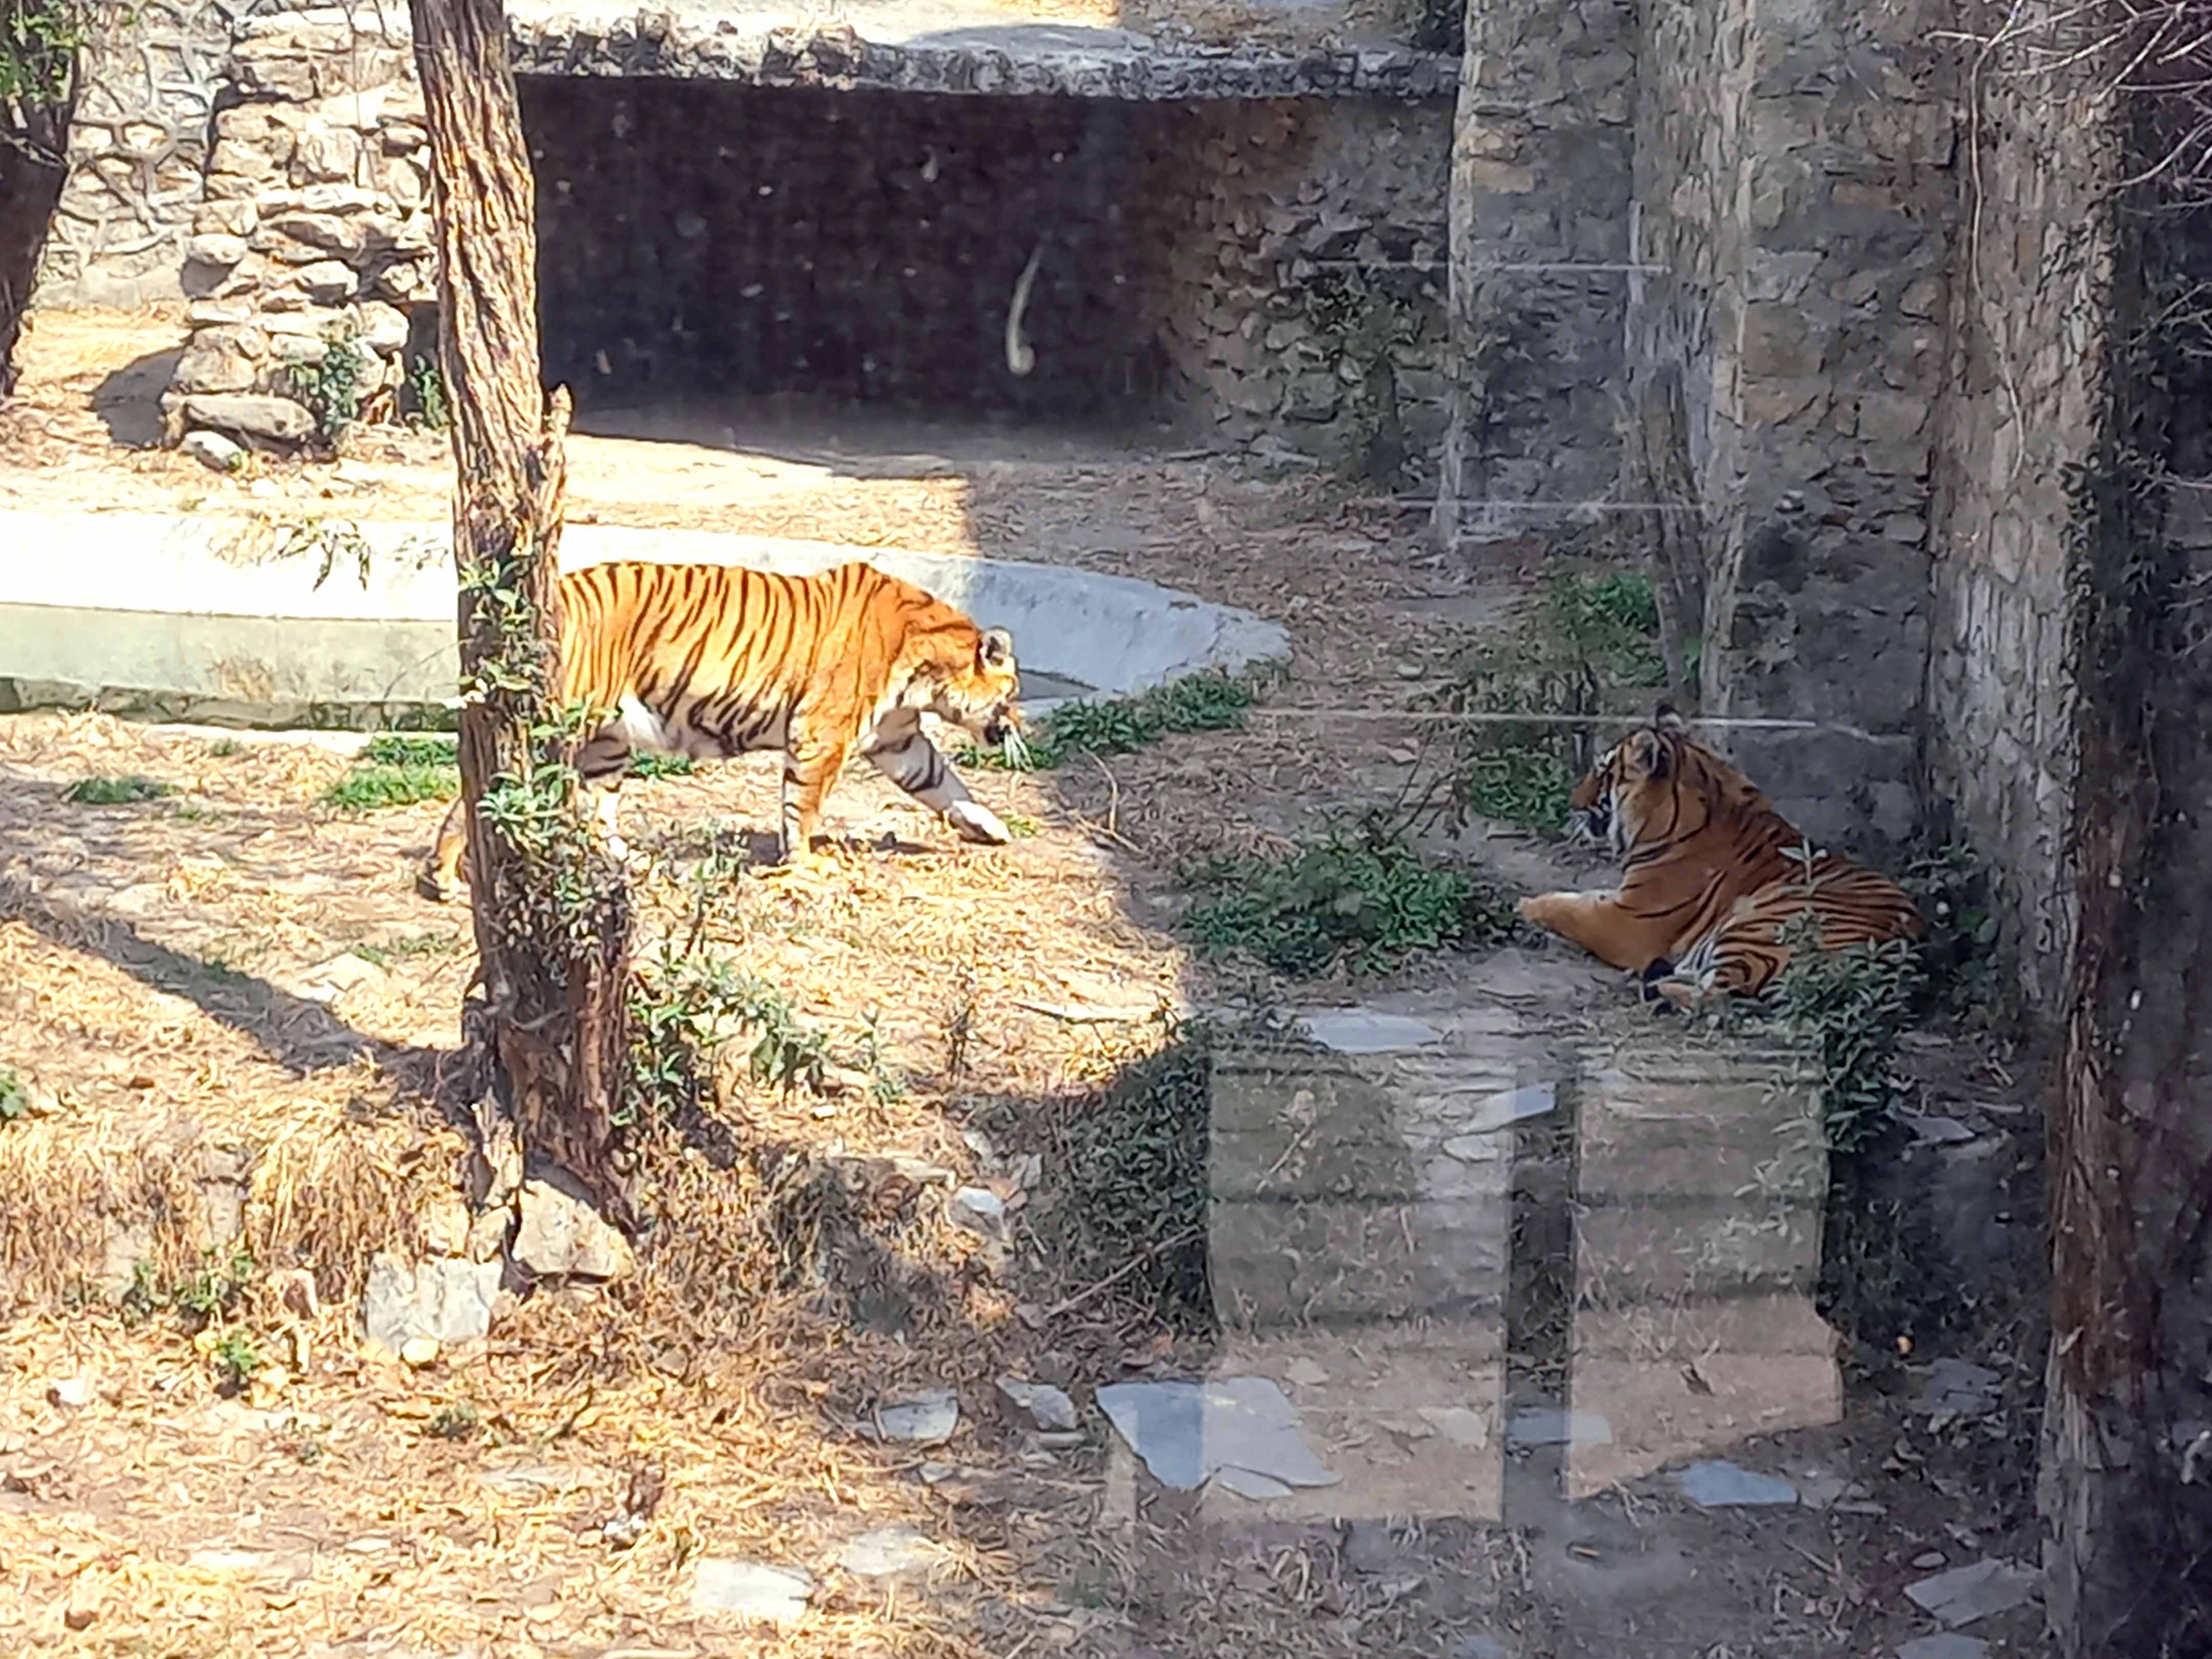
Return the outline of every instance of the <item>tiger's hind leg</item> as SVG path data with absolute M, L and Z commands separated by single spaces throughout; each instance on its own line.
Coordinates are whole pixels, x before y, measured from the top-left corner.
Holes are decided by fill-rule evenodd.
M 780 859 L 786 866 L 802 869 L 813 862 L 813 840 L 819 825 L 823 805 L 842 769 L 849 750 L 850 738 L 825 741 L 805 738 L 795 732 L 783 759 L 782 775 Z
M 918 728 L 909 732 L 887 737 L 863 751 L 870 762 L 901 789 L 949 822 L 963 838 L 972 842 L 1002 845 L 1012 841 L 1012 834 L 993 811 L 972 798 L 956 772 Z
M 1754 999 L 1763 995 L 1786 965 L 1790 952 L 1778 939 L 1778 924 L 1772 913 L 1753 898 L 1683 953 L 1666 975 L 1654 981 L 1650 989 L 1659 998 L 1678 1009 L 1692 1010 L 1709 1000 L 1735 996 Z
M 465 802 L 457 795 L 441 822 L 429 857 L 420 872 L 416 884 L 419 894 L 438 903 L 448 903 L 457 897 L 463 880 L 462 869 L 468 845 Z

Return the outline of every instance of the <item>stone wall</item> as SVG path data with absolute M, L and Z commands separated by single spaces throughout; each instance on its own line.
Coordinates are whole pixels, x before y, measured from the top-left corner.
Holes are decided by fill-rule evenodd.
M 1588 502 L 1610 495 L 1619 470 L 1617 400 L 1622 382 L 1623 308 L 1631 282 L 1633 112 L 1638 53 L 1636 9 L 1618 0 L 1472 0 L 1452 150 L 1450 202 L 1451 307 L 1462 337 L 1455 367 L 1458 404 L 1439 463 L 1449 505 L 1437 520 L 1444 534 L 1492 535 L 1559 524 L 1560 514 L 1460 506 L 1478 501 Z
M 2000 75 L 1984 77 L 1978 123 L 1980 197 L 1969 193 L 1952 300 L 1951 392 L 1943 406 L 1939 555 L 1935 563 L 1933 647 L 1929 661 L 1927 765 L 1931 795 L 1948 804 L 1956 826 L 1990 861 L 2025 994 L 2038 1006 L 2057 1006 L 2072 953 L 2075 908 L 2066 843 L 2073 786 L 2072 561 L 2065 540 L 2075 513 L 2064 489 L 2065 467 L 2094 452 L 2107 399 L 2106 329 L 2114 228 L 2102 204 L 2118 167 L 2108 128 L 2086 95 Z
M 544 336 L 548 377 L 575 387 L 580 407 L 701 394 L 796 392 L 934 410 L 999 410 L 1024 417 L 1170 416 L 1233 446 L 1273 440 L 1388 484 L 1420 477 L 1443 421 L 1439 283 L 1449 108 L 1441 99 L 1351 96 L 1174 101 L 929 94 L 720 81 L 524 75 L 519 82 L 539 188 Z M 247 24 L 229 70 L 240 100 L 223 110 L 183 276 L 195 331 L 167 404 L 173 433 L 207 427 L 247 443 L 296 444 L 309 433 L 293 366 L 320 361 L 337 338 L 368 353 L 365 396 L 390 395 L 434 294 L 420 107 L 404 34 L 314 13 Z M 1013 373 L 1004 331 L 1014 290 L 1032 253 L 1038 265 L 1022 320 L 1029 372 Z
M 1164 174 L 1184 168 L 1199 194 L 1162 233 L 1169 259 L 1158 319 L 1181 399 L 1217 440 L 1234 445 L 1282 444 L 1386 489 L 1428 481 L 1446 418 L 1443 216 L 1452 111 L 1445 100 L 1352 100 L 1278 101 L 1194 108 L 1192 142 L 1161 159 Z
M 1816 842 L 1891 857 L 1916 828 L 1917 727 L 1926 651 L 1932 416 L 1944 371 L 1942 318 L 1955 196 L 1952 88 L 1929 36 L 1940 20 L 1935 0 L 1802 5 L 1741 0 L 1723 8 L 1673 6 L 1655 13 L 1639 102 L 1638 188 L 1644 246 L 1657 266 L 1630 307 L 1633 377 L 1674 374 L 1683 391 L 1682 460 L 1702 522 L 1702 708 L 1707 714 L 1819 720 L 1832 728 L 1818 733 L 1726 733 L 1726 746 Z
M 143 0 L 143 3 L 100 7 L 94 14 L 98 27 L 80 64 L 80 93 L 70 137 L 70 170 L 42 258 L 37 298 L 40 303 L 130 306 L 180 296 L 181 252 L 203 191 L 211 115 L 231 42 L 232 10 L 213 0 Z
M 227 70 L 233 97 L 215 118 L 204 198 L 193 218 L 181 275 L 192 332 L 163 404 L 172 437 L 200 428 L 260 445 L 294 445 L 309 435 L 314 422 L 300 393 L 299 379 L 338 347 L 360 354 L 351 381 L 370 413 L 400 385 L 410 323 L 405 310 L 434 295 L 433 225 L 428 204 L 428 140 L 407 39 L 396 22 L 389 34 L 369 12 L 355 19 L 289 12 L 243 23 Z

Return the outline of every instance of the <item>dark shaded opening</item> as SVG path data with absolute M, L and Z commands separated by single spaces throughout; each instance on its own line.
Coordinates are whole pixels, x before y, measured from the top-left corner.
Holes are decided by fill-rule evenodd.
M 520 94 L 538 179 L 543 352 L 547 381 L 570 385 L 582 410 L 690 395 L 794 394 L 927 411 L 1093 420 L 1163 415 L 1170 378 L 1161 338 L 1173 246 L 1204 188 L 1189 148 L 1203 122 L 1190 106 L 1081 100 L 773 89 L 667 81 L 524 77 Z M 1011 368 L 1005 329 L 1018 283 L 1034 253 L 1038 261 L 1022 325 L 1035 364 L 1026 375 Z

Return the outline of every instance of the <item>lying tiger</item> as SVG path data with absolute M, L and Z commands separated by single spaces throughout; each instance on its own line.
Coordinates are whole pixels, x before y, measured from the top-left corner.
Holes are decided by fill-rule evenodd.
M 1808 871 L 1803 839 L 1742 773 L 1691 738 L 1679 714 L 1662 703 L 1654 720 L 1617 744 L 1571 792 L 1575 838 L 1605 844 L 1626 861 L 1618 891 L 1554 892 L 1525 897 L 1518 907 L 1524 918 L 1584 947 L 1609 965 L 1641 975 L 1649 991 L 1676 1006 L 1693 1006 L 1711 994 L 1759 997 L 1769 988 L 1790 960 L 1781 932 L 1809 902 L 1818 917 L 1823 950 L 1918 937 L 1923 922 L 1911 898 L 1890 879 L 1830 854 L 1815 853 Z
M 633 748 L 705 759 L 775 749 L 783 751 L 781 849 L 786 858 L 808 852 L 827 796 L 848 758 L 858 753 L 969 841 L 1001 845 L 1012 839 L 1004 823 L 970 794 L 921 730 L 921 714 L 932 713 L 996 747 L 1019 735 L 1018 677 L 1011 636 L 860 561 L 801 578 L 721 566 L 624 562 L 594 565 L 560 577 L 563 629 L 559 696 L 615 714 L 577 755 L 581 779 L 598 791 L 597 816 L 612 857 L 629 856 L 615 825 L 621 782 Z M 458 799 L 442 823 L 422 885 L 441 902 L 457 893 L 466 843 L 465 810 Z

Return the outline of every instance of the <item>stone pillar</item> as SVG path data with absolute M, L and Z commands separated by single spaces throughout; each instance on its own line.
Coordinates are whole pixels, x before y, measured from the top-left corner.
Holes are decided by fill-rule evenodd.
M 1941 320 L 1955 194 L 1951 97 L 1926 38 L 1936 21 L 1925 0 L 1785 7 L 1768 0 L 1735 0 L 1717 8 L 1674 7 L 1653 18 L 1639 104 L 1637 191 L 1644 250 L 1662 270 L 1641 284 L 1630 325 L 1632 406 L 1641 407 L 1656 376 L 1674 375 L 1681 386 L 1680 467 L 1697 489 L 1702 586 L 1702 713 L 1830 720 L 1850 731 L 1723 735 L 1724 745 L 1816 842 L 1882 856 L 1916 826 L 1917 720 L 1923 679 L 1933 414 L 1945 364 Z
M 1630 246 L 1631 122 L 1637 67 L 1634 7 L 1607 0 L 1470 0 L 1453 139 L 1449 192 L 1449 368 L 1451 386 L 1433 529 L 1446 542 L 1558 526 L 1561 514 L 1469 510 L 1470 500 L 1583 501 L 1608 496 L 1619 467 L 1616 408 L 1623 340 L 1621 313 Z M 1559 268 L 1589 264 L 1615 268 L 1585 271 Z

